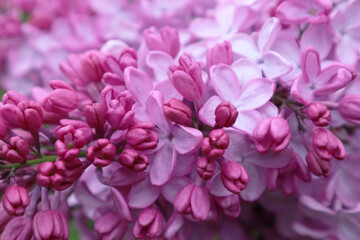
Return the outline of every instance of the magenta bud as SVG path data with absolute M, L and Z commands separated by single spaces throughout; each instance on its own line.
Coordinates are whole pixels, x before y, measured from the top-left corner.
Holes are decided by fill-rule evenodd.
M 206 65 L 209 70 L 211 66 L 216 65 L 221 63 L 229 65 L 231 65 L 233 61 L 233 55 L 231 43 L 227 41 L 222 42 L 224 43 L 216 43 L 212 48 L 208 49 L 206 57 Z
M 112 127 L 116 129 L 123 130 L 127 129 L 132 123 L 135 113 L 133 110 L 126 111 L 124 107 L 119 100 L 111 100 L 109 108 L 107 112 L 107 120 Z
M 77 129 L 72 125 L 68 125 L 64 126 L 60 126 L 55 129 L 55 134 L 57 135 L 58 139 L 55 143 L 55 148 L 58 155 L 66 160 L 69 160 L 74 158 L 78 156 L 80 152 L 80 148 L 84 147 L 86 143 L 86 137 L 84 133 L 81 129 Z
M 208 158 L 213 159 L 221 157 L 224 154 L 225 150 L 229 145 L 229 137 L 227 133 L 222 129 L 215 129 L 210 132 L 209 137 L 207 137 L 203 139 L 201 147 L 203 154 L 205 154 Z
M 33 221 L 33 228 L 34 236 L 36 240 L 51 239 L 68 240 L 70 235 L 69 227 L 68 222 L 62 212 L 55 210 L 46 210 L 44 211 L 40 211 L 35 214 Z
M 3 207 L 9 215 L 14 216 L 20 216 L 24 214 L 26 208 L 30 203 L 30 199 L 28 193 L 25 188 L 17 186 L 9 186 L 6 190 L 4 195 L 2 199 L 2 203 Z
M 60 183 L 64 182 L 65 177 L 64 177 L 66 170 L 65 164 L 62 162 L 55 162 L 57 163 L 49 162 L 44 162 L 38 165 L 38 172 L 36 178 L 40 186 L 47 187 L 59 184 Z
M 10 90 L 4 94 L 2 98 L 2 102 L 5 106 L 5 104 L 10 104 L 17 105 L 21 102 L 23 101 L 28 102 L 29 100 L 23 95 L 13 90 Z
M 233 161 L 230 161 L 226 163 L 225 162 L 222 166 L 221 173 L 221 179 L 226 189 L 236 194 L 238 194 L 247 187 L 247 185 L 249 182 L 249 177 L 247 171 L 243 168 L 241 164 Z
M 331 165 L 330 167 L 330 162 L 326 160 L 324 160 L 318 157 L 315 153 L 311 151 L 306 156 L 306 161 L 308 165 L 310 172 L 317 176 L 324 176 L 326 177 L 330 175 Z
M 127 229 L 127 225 L 125 221 L 120 217 L 120 215 L 114 212 L 109 212 L 101 217 L 95 221 L 94 228 L 98 235 L 99 239 L 110 239 L 108 240 L 115 239 L 122 239 L 122 238 L 125 233 Z
M 178 212 L 184 214 L 191 214 L 196 219 L 201 220 L 205 220 L 208 218 L 210 211 L 210 197 L 206 189 L 203 188 L 190 183 L 182 188 L 180 190 L 175 197 L 174 204 L 174 209 Z
M 218 105 L 215 111 L 215 117 L 216 125 L 219 127 L 230 127 L 235 123 L 238 116 L 238 112 L 236 108 L 230 102 L 226 101 L 224 101 Z
M 218 205 L 222 208 L 225 215 L 232 218 L 237 218 L 240 214 L 241 210 L 240 203 L 239 195 L 232 194 L 232 195 L 225 197 L 215 197 L 215 200 Z
M 143 34 L 147 48 L 150 50 L 156 50 L 165 52 L 172 56 L 174 58 L 176 57 L 180 49 L 180 43 L 178 30 L 175 28 L 168 27 L 164 27 L 159 30 L 158 32 L 155 28 L 150 28 L 145 30 Z
M 163 108 L 165 116 L 170 120 L 178 124 L 188 126 L 192 126 L 193 123 L 191 119 L 191 109 L 185 104 L 181 101 L 172 97 L 164 102 L 164 106 Z
M 8 222 L 4 229 L 4 231 L 2 232 L 0 240 L 31 240 L 33 236 L 32 224 L 32 220 L 30 218 L 21 216 L 22 217 L 17 217 L 13 218 L 10 222 Z
M 88 160 L 90 160 L 97 167 L 104 167 L 110 164 L 113 158 L 115 157 L 116 153 L 116 147 L 112 144 L 111 144 L 109 140 L 104 138 L 102 139 L 98 139 L 97 142 L 97 146 L 90 146 L 87 151 L 86 155 Z
M 319 158 L 329 161 L 333 157 L 339 160 L 343 160 L 344 159 L 346 154 L 345 149 L 342 143 L 330 130 L 323 128 L 318 128 L 314 130 L 312 139 L 313 143 L 314 152 L 316 153 Z
M 169 78 L 176 89 L 184 98 L 190 101 L 194 101 L 201 98 L 204 94 L 205 90 L 205 85 L 202 78 L 201 66 L 199 62 L 192 61 L 186 54 L 180 56 L 179 61 L 179 66 L 173 65 L 169 67 L 167 73 Z
M 313 102 L 307 109 L 307 115 L 310 120 L 317 126 L 319 127 L 323 127 L 328 126 L 330 121 L 331 121 L 331 113 L 327 107 L 323 104 L 319 102 Z
M 199 176 L 205 180 L 207 180 L 211 178 L 214 174 L 214 172 L 216 168 L 216 164 L 214 160 L 204 157 L 203 157 L 199 159 L 197 163 L 196 170 Z
M 273 151 L 277 153 L 285 149 L 289 144 L 291 136 L 290 126 L 286 120 L 280 117 L 271 117 L 265 119 L 258 123 L 253 132 L 253 136 L 255 140 L 255 146 L 258 152 L 262 154 L 268 151 L 273 146 Z
M 126 67 L 133 66 L 131 67 L 137 68 L 137 53 L 135 49 L 131 48 L 125 48 L 120 55 L 119 60 L 119 65 L 121 70 L 124 71 Z
M 131 170 L 139 172 L 145 170 L 149 164 L 149 161 L 147 156 L 143 154 L 140 154 L 136 151 L 132 149 L 128 148 L 127 148 L 123 150 L 119 157 L 119 161 L 122 165 Z
M 360 125 L 360 94 L 355 94 L 351 95 L 348 95 L 342 98 L 339 103 L 339 107 L 338 109 L 341 116 L 347 121 L 354 124 L 359 125 Z
M 102 104 L 98 103 L 95 103 L 85 106 L 84 112 L 86 119 L 86 120 L 90 127 L 95 128 L 102 128 L 104 125 L 106 121 L 106 112 L 105 108 Z
M 18 120 L 21 124 L 21 128 L 25 130 L 29 130 L 30 132 L 34 132 L 39 130 L 42 125 L 42 121 L 43 113 L 41 106 L 37 103 L 36 102 L 32 102 L 22 101 L 17 106 L 20 110 L 22 112 L 22 116 L 18 116 Z
M 157 147 L 159 140 L 158 136 L 152 129 L 155 127 L 153 123 L 149 122 L 138 122 L 134 124 L 128 129 L 128 131 L 125 137 L 126 143 L 136 150 L 144 151 L 145 150 L 155 149 Z
M 1 153 L 3 158 L 8 161 L 12 163 L 21 163 L 25 161 L 29 153 L 29 149 L 28 145 L 25 141 L 25 140 L 18 136 L 16 136 L 10 138 L 9 144 L 4 143 L 1 148 Z
M 156 238 L 162 236 L 163 232 L 163 227 L 164 219 L 160 211 L 156 210 L 158 209 L 148 207 L 143 210 L 139 215 L 133 227 L 133 234 L 136 238 L 145 239 L 149 239 Z
M 49 85 L 54 89 L 44 101 L 43 103 L 43 107 L 46 111 L 60 113 L 67 113 L 72 111 L 77 108 L 78 104 L 78 97 L 74 89 L 68 84 L 60 80 L 53 80 L 51 81 L 50 81 Z

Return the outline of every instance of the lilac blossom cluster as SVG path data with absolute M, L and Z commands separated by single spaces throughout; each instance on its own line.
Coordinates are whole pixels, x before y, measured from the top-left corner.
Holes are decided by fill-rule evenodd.
M 125 240 L 138 239 L 166 239 L 171 240 L 204 239 L 329 239 L 360 240 L 360 149 L 360 79 L 358 75 L 360 46 L 360 0 L 343 1 L 339 0 L 250 0 L 238 1 L 222 0 L 148 1 L 8 0 L 0 9 L 8 14 L 0 16 L 0 62 L 2 86 L 7 90 L 0 104 L 0 192 L 2 196 L 0 207 L 0 240 L 23 240 L 70 239 L 69 221 L 73 222 L 81 239 Z

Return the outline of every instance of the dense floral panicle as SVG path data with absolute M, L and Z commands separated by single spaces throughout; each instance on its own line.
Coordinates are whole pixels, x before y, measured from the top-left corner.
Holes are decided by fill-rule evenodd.
M 180 56 L 179 61 L 179 65 L 173 65 L 168 68 L 167 74 L 173 85 L 180 94 L 186 99 L 190 101 L 193 101 L 201 98 L 204 94 L 205 89 L 205 85 L 202 78 L 201 66 L 199 62 L 194 61 L 188 56 L 184 54 Z
M 163 111 L 164 111 L 164 115 L 170 120 L 178 124 L 188 126 L 192 126 L 193 123 L 191 117 L 192 113 L 190 108 L 180 100 L 174 98 L 170 98 L 164 102 Z
M 201 220 L 205 220 L 208 218 L 210 210 L 210 197 L 206 189 L 202 188 L 191 183 L 181 188 L 175 197 L 174 204 L 174 209 L 178 212 L 184 214 L 191 214 L 196 219 Z
M 216 168 L 216 164 L 214 160 L 210 158 L 204 157 L 203 157 L 199 159 L 196 166 L 196 170 L 200 177 L 201 177 L 205 180 L 207 180 L 211 178 L 214 174 L 214 172 Z
M 147 167 L 149 165 L 149 161 L 147 156 L 136 151 L 130 148 L 125 148 L 121 154 L 120 155 L 118 160 L 122 165 L 131 170 L 139 172 L 140 171 L 144 171 Z
M 330 121 L 331 121 L 331 113 L 327 107 L 322 103 L 318 102 L 314 102 L 308 107 L 306 113 L 310 120 L 312 120 L 315 125 L 319 127 L 323 127 L 328 126 Z
M 231 127 L 236 121 L 238 114 L 238 112 L 234 105 L 227 101 L 224 101 L 217 106 L 215 110 L 215 116 L 216 126 L 223 127 Z
M 62 240 L 66 240 L 70 237 L 69 225 L 63 213 L 58 210 L 43 210 L 45 211 L 40 211 L 35 214 L 33 221 L 33 231 L 35 240 L 56 239 Z
M 157 134 L 153 131 L 152 131 L 154 127 L 155 127 L 153 123 L 149 122 L 138 122 L 136 123 L 135 123 L 129 128 L 125 138 L 127 144 L 131 146 L 133 148 L 140 151 L 153 149 L 157 147 L 159 140 L 159 138 Z
M 217 43 L 207 51 L 206 60 L 206 65 L 209 70 L 211 66 L 216 65 L 220 63 L 231 65 L 233 61 L 233 55 L 231 43 L 227 41 L 222 42 L 224 43 Z
M 240 215 L 241 209 L 240 204 L 240 200 L 238 195 L 233 194 L 227 197 L 215 197 L 215 200 L 218 205 L 222 208 L 225 215 L 229 217 L 236 218 Z
M 179 51 L 180 47 L 180 43 L 178 30 L 175 28 L 167 27 L 163 27 L 158 31 L 154 28 L 150 28 L 145 30 L 143 34 L 147 48 L 150 50 L 155 50 L 162 51 L 167 53 L 174 58 L 176 57 Z
M 207 137 L 203 139 L 201 147 L 203 154 L 205 154 L 208 158 L 213 159 L 221 157 L 224 154 L 225 150 L 229 145 L 229 137 L 227 133 L 222 129 L 214 129 L 216 130 L 212 130 L 209 134 L 209 137 Z
M 106 110 L 104 106 L 102 104 L 98 103 L 91 103 L 93 104 L 86 105 L 84 111 L 84 115 L 85 113 L 86 120 L 90 127 L 97 128 L 95 129 L 101 128 L 103 127 L 105 122 L 106 122 Z
M 255 141 L 255 147 L 259 153 L 264 153 L 268 151 L 272 146 L 274 151 L 275 152 L 279 152 L 283 150 L 288 146 L 290 141 L 291 135 L 290 129 L 288 121 L 280 117 L 270 117 L 260 122 L 255 128 L 253 134 Z
M 97 145 L 95 146 L 91 146 L 87 149 L 87 153 L 86 155 L 87 159 L 91 161 L 97 167 L 104 167 L 110 164 L 115 156 L 116 154 L 116 147 L 107 139 L 103 138 L 97 140 Z
M 78 98 L 77 94 L 73 88 L 68 84 L 60 80 L 53 80 L 49 82 L 50 87 L 54 90 L 48 95 L 43 102 L 43 107 L 46 111 L 60 113 L 67 113 L 77 108 L 78 104 Z
M 136 238 L 145 239 L 150 239 L 154 238 L 159 237 L 163 234 L 163 230 L 164 218 L 161 212 L 157 209 L 148 207 L 143 210 L 139 215 L 133 226 L 133 233 Z
M 339 103 L 339 107 L 338 109 L 341 116 L 347 121 L 354 124 L 360 125 L 360 94 L 354 94 L 352 95 L 348 95 L 342 98 Z
M 3 158 L 8 161 L 12 163 L 23 163 L 26 159 L 29 153 L 29 147 L 25 140 L 19 136 L 15 136 L 10 138 L 9 144 L 3 144 L 1 148 L 1 153 Z
M 132 95 L 128 90 L 121 92 L 117 98 L 118 99 L 113 99 L 110 101 L 108 109 L 106 114 L 107 118 L 107 120 L 112 127 L 116 129 L 123 130 L 127 129 L 132 124 L 135 113 L 132 109 L 133 101 L 133 97 Z
M 246 188 L 250 180 L 247 172 L 243 166 L 239 163 L 232 161 L 230 161 L 223 164 L 221 170 L 221 179 L 225 187 L 230 191 L 236 194 L 240 193 L 240 192 Z
M 306 161 L 308 165 L 310 172 L 317 176 L 324 176 L 326 177 L 330 175 L 331 166 L 329 161 L 319 158 L 315 152 L 311 151 L 306 155 Z
M 345 158 L 345 153 L 346 155 L 345 149 L 343 144 L 330 130 L 323 128 L 318 128 L 314 130 L 312 139 L 313 143 L 314 152 L 316 153 L 318 157 L 324 160 L 329 160 L 333 157 L 339 160 L 341 160 Z
M 17 186 L 11 186 L 6 189 L 4 196 L 2 198 L 2 203 L 3 207 L 9 215 L 14 216 L 20 216 L 24 213 L 26 208 L 30 203 L 30 199 L 28 193 L 25 188 Z
M 122 239 L 127 229 L 127 225 L 125 222 L 118 213 L 112 212 L 110 212 L 103 215 L 103 216 L 99 218 L 95 221 L 94 228 L 98 235 L 99 239 L 110 239 L 108 240 L 115 239 Z
M 8 222 L 0 238 L 2 240 L 15 240 L 19 239 L 24 240 L 28 240 L 32 239 L 33 235 L 32 225 L 32 221 L 30 218 L 22 216 L 23 217 L 16 217 L 12 219 L 12 220 Z

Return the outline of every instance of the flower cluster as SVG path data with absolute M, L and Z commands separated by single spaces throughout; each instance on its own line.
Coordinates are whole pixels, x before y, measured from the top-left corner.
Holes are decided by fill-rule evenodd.
M 359 71 L 360 41 L 357 33 L 360 29 L 360 0 L 291 0 L 279 1 L 257 0 L 244 1 L 216 0 L 206 1 L 188 0 L 176 2 L 166 1 L 151 1 L 9 0 L 0 9 L 8 13 L 0 18 L 0 56 L 1 84 L 7 90 L 0 104 L 0 192 L 2 196 L 0 208 L 0 240 L 25 239 L 70 239 L 69 221 L 73 222 L 81 239 L 170 239 L 299 239 L 360 239 L 360 188 L 356 185 L 360 178 L 360 82 Z

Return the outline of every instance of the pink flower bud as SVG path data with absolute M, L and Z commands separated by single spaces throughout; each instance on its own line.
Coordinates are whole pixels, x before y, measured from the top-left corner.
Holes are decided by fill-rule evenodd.
M 80 152 L 80 148 L 84 147 L 86 143 L 86 138 L 84 134 L 80 129 L 76 129 L 73 125 L 67 125 L 65 126 L 59 126 L 59 127 L 55 129 L 55 134 L 57 135 L 58 139 L 55 143 L 55 148 L 58 155 L 66 160 L 68 160 L 74 158 L 78 156 Z
M 316 153 L 318 157 L 324 160 L 328 160 L 329 161 L 333 157 L 339 160 L 343 160 L 344 159 L 346 154 L 345 149 L 342 143 L 330 130 L 323 128 L 318 128 L 314 130 L 312 139 L 313 143 L 314 152 Z
M 106 121 L 106 112 L 105 108 L 102 104 L 98 103 L 95 103 L 85 106 L 84 112 L 86 119 L 86 120 L 90 127 L 96 128 L 102 128 L 104 125 Z
M 231 43 L 227 41 L 222 42 L 224 43 L 216 43 L 212 48 L 208 49 L 206 57 L 206 65 L 209 70 L 211 66 L 216 65 L 221 63 L 229 65 L 231 65 L 233 61 L 233 55 Z
M 319 102 L 313 102 L 307 109 L 307 115 L 310 120 L 317 126 L 319 127 L 323 127 L 328 126 L 330 121 L 331 121 L 331 113 L 327 107 L 323 104 Z
M 132 67 L 137 68 L 138 63 L 137 62 L 137 53 L 135 49 L 131 48 L 125 48 L 120 55 L 119 60 L 119 64 L 122 71 L 124 71 L 127 67 L 132 66 Z
M 64 162 L 54 162 L 56 163 L 50 162 L 44 162 L 38 165 L 38 172 L 36 178 L 40 186 L 47 187 L 55 185 L 64 181 L 64 177 L 66 170 L 66 166 L 65 168 Z
M 193 123 L 191 119 L 191 115 L 192 113 L 190 108 L 180 100 L 174 98 L 170 98 L 164 102 L 164 104 L 163 108 L 165 116 L 170 120 L 178 124 L 182 125 L 191 126 Z
M 216 125 L 219 127 L 230 127 L 235 123 L 238 116 L 238 112 L 236 108 L 230 102 L 226 101 L 224 101 L 218 105 L 215 111 L 215 117 Z
M 359 125 L 360 125 L 360 94 L 348 95 L 342 98 L 339 103 L 339 107 L 338 109 L 341 116 L 347 121 L 354 124 Z
M 88 160 L 90 160 L 97 167 L 104 167 L 110 164 L 112 160 L 116 154 L 116 147 L 107 139 L 102 138 L 97 140 L 97 146 L 90 146 L 87 151 L 86 155 Z
M 225 187 L 230 191 L 236 194 L 238 194 L 247 187 L 247 185 L 249 182 L 249 177 L 246 170 L 242 166 L 242 165 L 238 163 L 233 161 L 230 161 L 222 165 L 221 174 L 221 179 Z
M 111 100 L 108 111 L 107 112 L 107 120 L 112 127 L 116 129 L 123 130 L 127 129 L 132 123 L 135 113 L 135 112 L 130 109 L 129 111 L 126 111 L 123 104 L 118 100 Z
M 134 124 L 128 129 L 128 131 L 125 137 L 126 143 L 136 150 L 144 151 L 145 150 L 155 149 L 157 147 L 159 140 L 158 135 L 153 131 L 152 130 L 154 127 L 153 123 L 149 122 L 138 122 Z
M 210 159 L 214 159 L 223 156 L 225 150 L 229 145 L 229 137 L 227 133 L 222 129 L 215 129 L 210 132 L 209 137 L 207 137 L 203 139 L 201 148 L 203 153 L 204 154 Z
M 284 119 L 280 117 L 270 117 L 260 122 L 255 128 L 253 132 L 253 136 L 255 140 L 255 147 L 259 153 L 264 153 L 268 151 L 272 146 L 274 151 L 277 153 L 283 150 L 289 145 L 291 134 L 290 128 L 288 122 Z
M 16 136 L 10 138 L 10 144 L 3 144 L 1 148 L 1 153 L 3 158 L 12 163 L 21 163 L 25 161 L 29 153 L 29 148 L 25 140 L 18 136 Z
M 168 27 L 164 27 L 159 30 L 158 32 L 155 28 L 150 28 L 145 30 L 143 34 L 147 48 L 150 50 L 156 50 L 165 52 L 172 56 L 174 58 L 176 57 L 179 51 L 180 47 L 180 43 L 178 30 L 175 28 Z
M 26 208 L 30 203 L 30 199 L 28 193 L 25 188 L 17 186 L 9 186 L 6 190 L 4 195 L 2 199 L 2 204 L 7 213 L 12 216 L 20 216 L 24 214 Z
M 34 236 L 36 240 L 49 239 L 54 239 L 65 240 L 69 239 L 70 234 L 68 222 L 62 212 L 55 210 L 46 210 L 44 211 L 40 211 L 35 214 L 33 221 L 33 228 Z
M 101 217 L 95 221 L 94 228 L 97 233 L 99 238 L 97 239 L 122 239 L 127 229 L 127 225 L 125 221 L 120 217 L 120 215 L 114 212 L 109 212 Z
M 136 238 L 145 239 L 150 239 L 160 237 L 163 233 L 163 227 L 164 219 L 160 211 L 156 210 L 158 209 L 148 207 L 143 210 L 139 215 L 133 227 L 133 233 Z
M 21 216 L 22 217 L 18 217 L 14 218 L 9 222 L 7 224 L 3 232 L 2 233 L 0 240 L 18 240 L 16 239 L 23 240 L 31 240 L 33 236 L 32 224 L 32 220 L 30 218 Z
M 322 159 L 317 156 L 313 151 L 310 151 L 306 156 L 306 161 L 308 165 L 310 172 L 317 176 L 324 176 L 326 177 L 330 175 L 331 165 L 330 167 L 330 162 Z
M 177 194 L 174 201 L 174 209 L 178 212 L 184 214 L 191 214 L 196 219 L 201 220 L 205 220 L 208 218 L 210 211 L 210 198 L 207 190 L 195 185 L 190 183 L 182 188 Z
M 201 177 L 205 180 L 207 180 L 211 178 L 214 174 L 214 172 L 216 168 L 216 164 L 214 160 L 204 157 L 203 157 L 199 159 L 197 163 L 196 170 L 200 177 Z
M 173 65 L 169 67 L 167 73 L 169 78 L 176 89 L 184 98 L 190 101 L 194 101 L 201 98 L 204 94 L 205 90 L 205 85 L 202 78 L 201 66 L 199 62 L 195 62 L 191 60 L 188 56 L 184 54 L 179 59 L 179 66 Z
M 13 90 L 10 90 L 3 95 L 2 100 L 3 105 L 8 104 L 18 105 L 20 102 L 25 101 L 29 101 L 25 96 Z
M 227 197 L 215 197 L 216 202 L 223 210 L 225 215 L 229 217 L 236 218 L 240 215 L 241 210 L 240 203 L 239 195 L 231 194 L 233 195 L 231 195 Z
M 78 97 L 74 89 L 68 84 L 59 80 L 53 80 L 48 84 L 54 89 L 44 101 L 43 103 L 43 107 L 46 111 L 60 113 L 67 113 L 72 111 L 77 108 L 78 104 Z
M 143 154 L 139 154 L 138 152 L 132 149 L 128 148 L 125 148 L 119 157 L 119 161 L 122 165 L 131 170 L 139 172 L 145 170 L 149 164 L 149 161 L 147 156 Z

